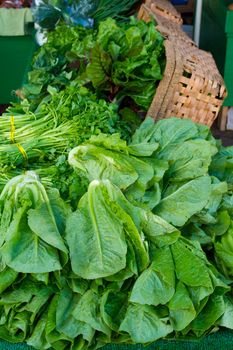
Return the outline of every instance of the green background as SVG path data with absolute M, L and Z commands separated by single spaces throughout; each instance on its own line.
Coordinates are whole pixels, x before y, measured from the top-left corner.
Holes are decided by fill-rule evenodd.
M 26 77 L 31 61 L 33 54 L 36 48 L 36 44 L 35 42 L 34 35 L 28 35 L 24 36 L 18 36 L 8 37 L 0 36 L 0 104 L 6 104 L 12 101 L 16 100 L 16 98 L 13 91 L 19 89 Z
M 227 8 L 229 4 L 233 3 L 233 0 L 203 0 L 203 7 L 201 23 L 200 42 L 200 48 L 211 52 L 213 55 L 220 72 L 224 78 L 228 92 L 228 95 L 224 102 L 224 106 L 233 106 L 233 36 L 233 11 L 228 11 Z

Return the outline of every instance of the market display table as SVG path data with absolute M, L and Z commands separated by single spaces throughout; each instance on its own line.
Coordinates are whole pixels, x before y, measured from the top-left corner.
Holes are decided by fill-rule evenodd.
M 146 348 L 148 350 L 156 349 L 157 350 L 233 350 L 233 331 L 226 330 L 222 330 L 200 340 L 194 341 L 169 341 L 161 340 L 146 347 Z M 34 348 L 30 347 L 25 344 L 12 344 L 0 340 L 0 350 L 34 350 Z M 141 345 L 114 345 L 108 345 L 104 347 L 104 350 L 141 350 L 145 349 L 145 346 Z

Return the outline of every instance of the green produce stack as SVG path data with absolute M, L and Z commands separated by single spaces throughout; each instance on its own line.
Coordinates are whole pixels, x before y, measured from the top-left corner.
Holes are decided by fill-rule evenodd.
M 222 328 L 233 329 L 233 297 L 232 293 L 233 271 L 233 149 L 223 147 L 214 139 L 206 126 L 195 124 L 191 120 L 171 118 L 156 123 L 150 118 L 141 121 L 163 72 L 164 66 L 163 40 L 152 25 L 131 19 L 131 23 L 119 25 L 113 20 L 102 21 L 98 31 L 75 28 L 58 29 L 51 33 L 48 42 L 37 54 L 34 61 L 34 69 L 29 75 L 29 84 L 21 91 L 28 99 L 9 108 L 7 113 L 1 117 L 0 170 L 1 174 L 0 187 L 0 339 L 17 343 L 24 342 L 36 349 L 69 350 L 96 349 L 108 344 L 147 344 L 162 339 L 196 339 Z
M 29 172 L 12 178 L 5 186 L 0 196 L 1 232 L 1 293 L 0 302 L 2 310 L 0 333 L 2 339 L 17 342 L 24 341 L 38 349 L 61 349 L 96 348 L 111 342 L 118 343 L 148 343 L 164 337 L 172 338 L 199 337 L 209 333 L 213 329 L 220 326 L 232 328 L 232 293 L 231 289 L 232 275 L 232 210 L 231 177 L 228 184 L 214 176 L 232 155 L 232 151 L 225 154 L 223 149 L 218 150 L 216 142 L 211 136 L 207 127 L 196 125 L 190 121 L 172 118 L 155 123 L 148 117 L 137 130 L 128 144 L 116 134 L 92 136 L 89 140 L 70 151 L 68 160 L 71 167 L 86 180 L 87 187 L 85 193 L 73 208 L 61 198 L 56 188 L 44 187 L 35 172 Z

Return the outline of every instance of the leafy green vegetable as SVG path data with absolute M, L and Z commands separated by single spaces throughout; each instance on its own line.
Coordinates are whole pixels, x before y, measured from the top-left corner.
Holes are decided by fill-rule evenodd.
M 111 135 L 97 132 L 88 140 L 83 136 L 84 143 L 72 148 L 67 159 L 65 154 L 47 163 L 43 161 L 34 168 L 42 177 L 42 183 L 35 172 L 27 172 L 9 180 L 0 195 L 0 338 L 15 342 L 25 342 L 37 349 L 72 350 L 96 349 L 110 343 L 138 343 L 147 344 L 161 338 L 181 338 L 200 337 L 222 326 L 232 329 L 232 253 L 233 201 L 230 183 L 224 182 L 225 176 L 209 176 L 209 167 L 213 169 L 213 159 L 218 156 L 216 144 L 206 127 L 199 126 L 188 120 L 168 119 L 155 123 L 148 117 L 128 142 L 115 133 Z M 43 108 L 56 107 L 58 94 L 51 89 L 51 104 L 43 102 L 38 110 L 43 115 Z M 7 179 L 21 171 L 19 167 L 13 168 L 4 162 L 2 170 Z M 82 87 L 82 98 L 78 92 L 81 107 L 86 95 L 87 111 L 91 104 L 89 92 Z M 54 113 L 60 121 L 67 111 L 58 108 Z M 66 203 L 62 200 L 56 186 L 65 194 Z M 23 129 L 24 122 L 21 115 L 17 121 Z M 117 47 L 112 45 L 112 52 L 117 53 Z M 6 127 L 7 120 L 3 119 L 2 127 Z M 76 120 L 75 113 L 71 117 L 72 122 Z M 93 109 L 97 106 L 93 98 Z M 46 174 L 45 164 L 49 164 Z M 168 130 L 172 133 L 169 139 Z M 29 119 L 33 116 L 28 112 Z
M 179 331 L 181 331 L 186 328 L 187 325 L 191 323 L 191 322 L 196 316 L 196 312 L 194 306 L 190 297 L 188 291 L 185 286 L 182 282 L 178 282 L 177 286 L 176 291 L 169 303 L 169 308 L 171 320 L 172 325 L 174 330 Z
M 151 342 L 164 337 L 173 331 L 172 326 L 168 322 L 168 318 L 161 318 L 157 312 L 156 307 L 148 305 L 131 304 L 128 309 L 125 318 L 121 324 L 120 331 L 124 331 L 129 333 L 134 343 L 146 343 Z
M 97 31 L 79 26 L 71 27 L 60 25 L 53 31 L 48 34 L 47 42 L 36 53 L 33 60 L 32 69 L 28 75 L 28 83 L 24 85 L 20 92 L 21 96 L 26 97 L 30 102 L 33 112 L 44 98 L 46 102 L 51 92 L 59 92 L 76 83 L 82 86 L 89 84 L 97 95 L 103 97 L 107 101 L 115 101 L 124 108 L 126 99 L 130 98 L 133 102 L 132 106 L 134 111 L 139 109 L 146 110 L 151 103 L 158 83 L 162 78 L 165 62 L 165 55 L 162 36 L 155 28 L 154 23 L 146 23 L 132 17 L 128 23 L 119 24 L 113 18 L 109 18 L 99 23 Z M 103 10 L 102 5 L 100 3 L 95 14 L 100 20 Z M 115 0 L 111 4 L 107 3 L 104 11 L 113 11 Z M 130 2 L 124 6 L 125 0 L 118 7 L 120 14 L 122 7 L 126 12 Z M 139 122 L 134 120 L 133 127 Z
M 128 19 L 128 14 L 131 13 L 132 15 L 132 10 L 135 5 L 140 1 L 136 0 L 110 0 L 99 0 L 98 3 L 97 7 L 91 15 L 94 19 L 95 20 L 95 24 L 100 22 L 109 17 L 114 18 L 118 20 L 127 21 Z
M 232 329 L 233 322 L 232 324 L 233 316 L 233 302 L 231 297 L 229 295 L 225 300 L 225 304 L 226 310 L 221 318 L 219 322 L 219 325 L 227 328 Z
M 217 238 L 214 247 L 217 261 L 220 267 L 227 276 L 232 276 L 233 274 L 233 225 L 232 220 L 230 226 L 227 231 L 227 232 L 222 235 L 219 240 Z
M 80 299 L 80 295 L 72 293 L 72 291 L 68 289 L 63 289 L 60 293 L 58 301 L 59 305 L 62 305 L 57 309 L 56 316 L 56 327 L 58 331 L 64 334 L 71 339 L 76 337 L 81 334 L 83 335 L 84 339 L 91 341 L 94 334 L 94 330 L 87 324 L 81 321 L 77 321 L 74 317 L 73 313 Z
M 1 235 L 1 244 L 0 253 L 3 264 L 13 269 L 18 272 L 35 273 L 45 273 L 62 269 L 62 260 L 67 262 L 67 249 L 61 236 L 65 232 L 59 232 L 58 226 L 54 212 L 48 196 L 44 188 L 38 180 L 35 174 L 31 172 L 24 175 L 13 178 L 6 186 L 0 195 L 1 213 L 0 229 Z
M 230 185 L 232 185 L 233 181 L 232 173 L 233 165 L 233 147 L 231 146 L 229 147 L 222 147 L 220 148 L 218 153 L 213 157 L 212 162 L 210 168 L 210 173 L 215 176 L 220 180 L 225 181 Z
M 47 37 L 47 41 L 35 54 L 33 58 L 31 70 L 28 74 L 28 81 L 23 87 L 21 93 L 30 103 L 30 109 L 35 110 L 43 98 L 48 97 L 48 88 L 49 86 L 59 91 L 64 89 L 69 83 L 77 78 L 79 71 L 78 66 L 82 72 L 82 67 L 85 56 L 89 49 L 93 46 L 94 40 L 94 34 L 93 30 L 76 26 L 68 26 L 64 24 L 60 24 L 54 31 L 50 31 Z
M 99 300 L 98 296 L 94 291 L 90 290 L 83 295 L 77 304 L 73 311 L 73 314 L 75 318 L 79 321 L 85 322 L 86 323 L 94 329 L 104 333 L 107 335 L 110 335 L 110 331 L 108 327 L 105 325 L 103 321 L 99 315 Z
M 204 140 L 188 140 L 180 144 L 170 152 L 168 157 L 166 157 L 170 164 L 169 170 L 167 174 L 170 181 L 176 181 L 174 182 L 190 180 L 201 176 L 206 174 L 209 166 L 211 162 L 212 157 L 217 150 L 214 146 L 211 145 L 208 141 Z
M 125 152 L 119 152 L 119 149 L 114 150 L 114 149 L 109 150 L 105 148 L 96 146 L 91 144 L 92 138 L 89 144 L 75 148 L 69 153 L 69 163 L 76 168 L 82 170 L 87 174 L 89 181 L 96 179 L 109 179 L 114 184 L 118 186 L 119 188 L 124 189 L 137 182 L 139 183 L 141 187 L 146 187 L 146 185 L 153 177 L 153 168 L 147 163 L 133 156 L 127 154 L 130 150 L 124 143 Z M 117 135 L 112 135 L 109 140 L 117 140 Z
M 141 224 L 143 231 L 148 239 L 153 243 L 160 248 L 164 246 L 169 245 L 177 241 L 177 240 L 180 236 L 180 232 L 173 226 L 160 217 L 151 213 L 152 212 L 144 212 L 141 219 Z
M 120 26 L 112 19 L 110 18 L 105 21 L 100 23 L 96 39 L 96 43 L 93 48 L 89 63 L 87 67 L 87 75 L 96 90 L 102 92 L 109 91 L 117 101 L 125 97 L 131 97 L 138 106 L 145 110 L 149 107 L 155 92 L 157 81 L 161 80 L 163 69 L 163 41 L 162 37 L 154 28 L 154 23 L 147 24 L 132 18 L 130 25 Z
M 180 187 L 176 191 L 169 195 L 163 198 L 159 204 L 155 208 L 155 213 L 163 218 L 172 224 L 176 226 L 183 226 L 191 216 L 200 211 L 207 203 L 208 199 L 210 195 L 211 183 L 210 177 L 206 176 L 203 176 L 188 182 Z
M 208 302 L 204 308 L 194 321 L 192 323 L 190 327 L 195 334 L 195 335 L 200 336 L 202 335 L 208 330 L 209 326 L 219 319 L 224 313 L 225 311 L 225 306 L 223 297 L 218 295 L 214 295 L 209 298 Z
M 127 310 L 128 302 L 128 298 L 127 293 L 123 292 L 116 291 L 109 289 L 103 295 L 101 300 L 100 309 L 101 314 L 103 321 L 107 324 L 109 328 L 115 331 L 118 331 L 120 325 L 124 318 L 126 310 Z
M 179 240 L 172 245 L 171 248 L 174 261 L 177 278 L 182 282 L 191 287 L 195 287 L 203 285 L 203 286 L 208 287 L 212 285 L 210 275 L 209 277 L 208 268 L 205 262 L 199 256 L 194 254 L 196 249 L 192 246 L 188 246 L 185 242 Z
M 152 305 L 156 306 L 160 304 L 166 304 L 172 297 L 175 291 L 175 281 L 174 268 L 172 256 L 169 247 L 165 247 L 155 250 L 153 253 L 153 261 L 151 266 L 140 275 L 135 284 L 132 290 L 130 301 L 142 304 Z
M 66 238 L 70 249 L 70 256 L 72 268 L 75 273 L 83 278 L 90 279 L 104 277 L 115 274 L 126 266 L 126 257 L 127 247 L 123 224 L 115 214 L 116 210 L 112 205 L 106 193 L 103 185 L 97 181 L 93 181 L 90 185 L 88 190 L 88 194 L 82 199 L 76 212 L 71 214 L 67 223 L 67 234 Z

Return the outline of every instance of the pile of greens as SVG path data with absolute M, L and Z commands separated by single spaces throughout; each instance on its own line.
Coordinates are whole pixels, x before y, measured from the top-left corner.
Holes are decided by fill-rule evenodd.
M 119 25 L 112 19 L 101 22 L 98 31 L 81 27 L 68 27 L 64 25 L 58 26 L 56 30 L 49 33 L 47 42 L 36 54 L 33 61 L 33 69 L 29 74 L 28 83 L 24 85 L 21 94 L 26 98 L 21 103 L 11 106 L 1 118 L 0 131 L 1 136 L 0 147 L 0 190 L 14 176 L 21 174 L 23 170 L 33 170 L 42 178 L 43 184 L 55 184 L 64 199 L 75 201 L 77 197 L 77 191 L 82 194 L 84 190 L 77 189 L 85 184 L 85 180 L 70 170 L 67 160 L 68 152 L 74 147 L 87 140 L 93 135 L 119 133 L 122 139 L 129 141 L 132 134 L 141 123 L 141 116 L 136 111 L 147 108 L 152 100 L 156 87 L 156 81 L 162 77 L 161 73 L 163 69 L 163 40 L 161 36 L 155 29 L 153 23 L 147 24 L 132 18 L 130 23 Z
M 164 69 L 165 61 L 163 39 L 152 22 L 147 24 L 132 18 L 129 22 L 120 24 L 111 18 L 99 23 L 98 30 L 61 25 L 48 34 L 48 40 L 35 55 L 28 82 L 20 92 L 25 100 L 10 107 L 1 118 L 0 133 L 0 338 L 12 342 L 25 342 L 39 350 L 95 350 L 109 343 L 148 344 L 161 338 L 172 339 L 190 339 L 204 336 L 222 327 L 233 329 L 233 176 L 233 148 L 224 148 L 214 139 L 206 126 L 195 124 L 189 120 L 172 118 L 156 122 L 147 117 L 141 124 L 141 116 L 149 107 Z M 95 14 L 100 21 L 118 2 L 100 1 Z M 125 11 L 136 1 L 127 1 Z M 123 14 L 120 7 L 116 19 Z
M 153 21 L 147 24 L 132 17 L 129 23 L 119 24 L 113 19 L 109 18 L 99 24 L 98 30 L 86 29 L 82 27 L 68 27 L 64 25 L 58 26 L 55 31 L 49 33 L 47 43 L 42 46 L 36 54 L 33 60 L 32 68 L 28 76 L 28 83 L 22 88 L 21 95 L 28 99 L 31 109 L 35 110 L 40 102 L 48 96 L 48 86 L 53 87 L 59 92 L 75 81 L 80 85 L 88 87 L 99 98 L 103 98 L 107 101 L 116 102 L 121 110 L 124 106 L 131 106 L 134 111 L 146 111 L 151 103 L 159 81 L 161 80 L 165 64 L 165 55 L 162 35 L 156 31 Z
M 233 272 L 233 210 L 232 179 L 229 171 L 232 161 L 232 149 L 222 148 L 211 135 L 208 128 L 190 121 L 172 118 L 155 123 L 148 117 L 136 131 L 128 143 L 117 134 L 109 135 L 103 134 L 95 135 L 69 152 L 68 167 L 85 180 L 82 197 L 71 206 L 69 200 L 63 201 L 53 183 L 43 185 L 36 173 L 30 171 L 11 179 L 5 186 L 0 195 L 0 303 L 1 311 L 0 338 L 18 343 L 24 341 L 39 350 L 48 349 L 63 350 L 96 349 L 108 343 L 140 343 L 147 344 L 161 338 L 174 339 L 194 338 L 203 336 L 221 327 L 233 328 L 233 298 L 232 294 Z

